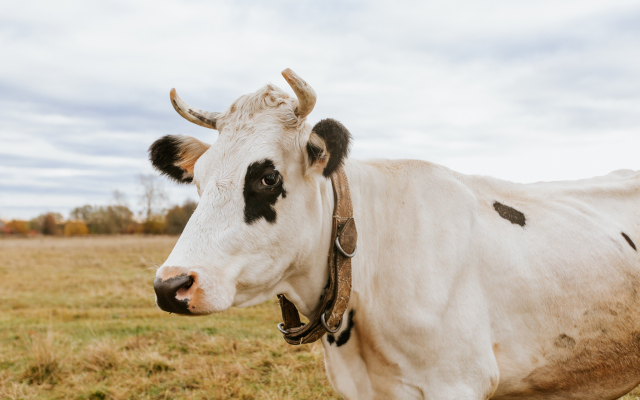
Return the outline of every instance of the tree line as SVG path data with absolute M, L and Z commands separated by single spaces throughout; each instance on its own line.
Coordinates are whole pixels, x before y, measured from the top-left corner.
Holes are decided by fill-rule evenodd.
M 114 191 L 112 204 L 103 206 L 93 205 L 88 204 L 74 208 L 66 219 L 59 213 L 48 212 L 40 215 L 30 220 L 19 220 L 15 219 L 7 222 L 0 221 L 0 235 L 5 234 L 27 235 L 32 234 L 75 236 L 94 234 L 162 234 L 179 235 L 183 230 L 198 204 L 190 199 L 183 204 L 166 209 L 161 206 L 166 199 L 165 193 L 160 181 L 154 175 L 140 175 L 138 179 L 142 193 L 140 200 L 143 210 L 137 219 L 124 200 L 124 195 L 118 191 Z
M 190 200 L 181 205 L 176 205 L 170 208 L 163 213 L 154 213 L 141 220 L 134 218 L 134 214 L 126 205 L 116 205 L 100 206 L 86 205 L 74 208 L 71 212 L 69 218 L 65 220 L 60 213 L 48 213 L 42 214 L 30 220 L 12 220 L 0 225 L 0 234 L 11 234 L 24 235 L 33 234 L 75 236 L 94 234 L 163 234 L 179 235 L 183 230 L 198 204 Z

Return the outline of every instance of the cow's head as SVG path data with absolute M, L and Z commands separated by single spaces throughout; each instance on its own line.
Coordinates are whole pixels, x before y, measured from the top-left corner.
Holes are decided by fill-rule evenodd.
M 186 119 L 201 126 L 219 131 L 219 138 L 212 146 L 188 136 L 164 136 L 149 148 L 151 162 L 159 171 L 178 182 L 195 183 L 201 201 L 168 259 L 158 270 L 154 285 L 158 304 L 163 310 L 183 314 L 206 314 L 224 310 L 232 306 L 246 306 L 259 303 L 279 293 L 284 293 L 306 314 L 312 312 L 328 276 L 326 265 L 333 200 L 329 177 L 343 162 L 347 155 L 350 137 L 349 132 L 337 121 L 325 118 L 312 129 L 305 119 L 316 103 L 316 95 L 312 88 L 291 70 L 284 70 L 283 75 L 296 94 L 296 99 L 275 86 L 268 85 L 254 93 L 242 96 L 222 113 L 204 112 L 190 107 L 171 90 L 171 101 L 177 112 Z

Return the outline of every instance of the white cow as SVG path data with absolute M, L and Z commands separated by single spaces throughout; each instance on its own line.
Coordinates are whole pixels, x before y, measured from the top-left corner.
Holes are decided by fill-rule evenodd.
M 323 120 L 313 128 L 305 121 L 315 102 L 315 92 L 288 69 L 285 73 L 298 98 L 294 98 L 272 84 L 238 99 L 223 113 L 208 113 L 189 107 L 172 91 L 173 106 L 189 121 L 220 131 L 213 146 L 185 136 L 166 136 L 152 145 L 149 153 L 155 168 L 178 181 L 195 183 L 201 201 L 168 259 L 157 271 L 155 286 L 159 306 L 167 311 L 201 315 L 257 304 L 283 293 L 307 317 L 314 316 L 328 278 L 327 258 L 334 201 L 330 176 L 342 164 L 348 177 L 358 232 L 358 253 L 352 260 L 352 294 L 339 333 L 322 337 L 328 375 L 334 388 L 347 399 L 616 399 L 640 383 L 640 257 L 635 245 L 640 242 L 640 172 L 617 171 L 605 176 L 570 182 L 517 184 L 482 176 L 468 176 L 429 162 L 413 160 L 358 161 L 347 158 L 350 133 L 336 120 Z

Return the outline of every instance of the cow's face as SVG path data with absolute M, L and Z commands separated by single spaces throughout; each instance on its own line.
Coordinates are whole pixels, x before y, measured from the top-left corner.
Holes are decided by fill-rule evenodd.
M 349 133 L 338 121 L 324 119 L 312 129 L 305 121 L 315 102 L 315 92 L 291 71 L 287 70 L 283 73 L 296 93 L 297 100 L 272 85 L 240 98 L 223 113 L 208 113 L 188 107 L 172 90 L 172 102 L 177 111 L 190 121 L 219 131 L 220 135 L 213 146 L 185 136 L 165 136 L 150 147 L 150 160 L 159 171 L 180 182 L 194 183 L 200 197 L 200 202 L 170 256 L 157 272 L 154 285 L 158 304 L 163 310 L 183 314 L 208 314 L 236 306 L 256 304 L 287 290 L 288 280 L 306 272 L 301 269 L 310 255 L 319 256 L 314 248 L 328 240 L 322 210 L 327 204 L 327 178 L 341 165 L 348 151 Z

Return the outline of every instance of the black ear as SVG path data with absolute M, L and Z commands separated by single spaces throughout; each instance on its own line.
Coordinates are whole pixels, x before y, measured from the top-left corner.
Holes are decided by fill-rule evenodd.
M 317 144 L 313 144 L 314 140 L 310 140 L 307 144 L 307 151 L 309 158 L 311 164 L 327 162 L 322 172 L 325 177 L 329 177 L 343 164 L 349 153 L 351 140 L 351 135 L 347 128 L 338 121 L 333 119 L 324 119 L 319 122 L 313 127 L 311 136 L 315 135 L 324 141 L 324 144 L 328 153 L 328 160 L 326 160 L 327 155 L 324 150 Z
M 167 135 L 158 140 L 151 145 L 149 149 L 149 157 L 152 164 L 158 171 L 179 183 L 191 183 L 193 179 L 193 170 L 195 163 L 199 158 L 210 146 L 192 137 Z

